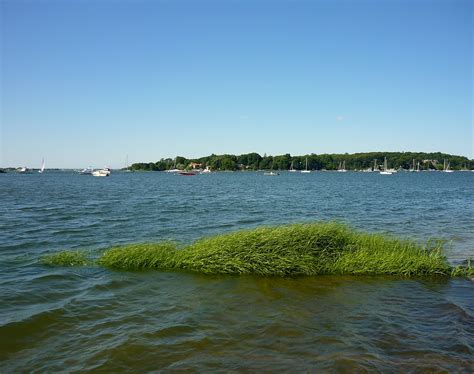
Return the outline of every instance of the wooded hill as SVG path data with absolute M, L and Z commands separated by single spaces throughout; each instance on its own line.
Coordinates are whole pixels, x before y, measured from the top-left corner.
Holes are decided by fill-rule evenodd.
M 220 155 L 212 154 L 201 158 L 189 159 L 179 156 L 174 159 L 168 158 L 154 162 L 144 163 L 135 163 L 129 168 L 133 170 L 156 171 L 162 171 L 174 168 L 183 169 L 191 169 L 194 162 L 194 167 L 204 168 L 209 166 L 213 171 L 224 170 L 230 171 L 241 170 L 288 170 L 293 162 L 293 168 L 299 170 L 305 169 L 307 159 L 309 170 L 336 170 L 341 162 L 345 162 L 346 170 L 360 170 L 372 168 L 375 160 L 378 167 L 382 165 L 385 157 L 387 158 L 388 168 L 397 168 L 410 169 L 415 159 L 415 166 L 419 161 L 421 170 L 433 169 L 442 170 L 444 161 L 450 162 L 450 168 L 454 170 L 471 169 L 474 165 L 474 160 L 470 160 L 466 157 L 437 152 L 433 153 L 413 152 L 368 152 L 370 153 L 338 154 L 312 154 L 300 156 L 292 156 L 288 154 L 273 156 L 262 156 L 257 153 L 251 153 L 239 155 L 232 155 L 228 154 Z

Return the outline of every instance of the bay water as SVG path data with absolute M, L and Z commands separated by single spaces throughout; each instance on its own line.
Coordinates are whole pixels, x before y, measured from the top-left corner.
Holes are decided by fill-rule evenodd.
M 113 372 L 132 371 L 145 372 L 183 370 L 206 371 L 424 371 L 474 372 L 474 282 L 468 279 L 331 276 L 303 277 L 214 276 L 176 271 L 116 271 L 99 267 L 50 267 L 40 264 L 41 255 L 65 249 L 86 249 L 98 254 L 107 247 L 129 243 L 170 240 L 188 243 L 202 237 L 258 226 L 336 219 L 362 231 L 381 232 L 425 242 L 430 239 L 444 239 L 449 261 L 456 265 L 474 256 L 474 173 L 399 173 L 389 176 L 372 173 L 315 172 L 308 174 L 282 172 L 280 176 L 266 176 L 260 172 L 213 173 L 187 177 L 161 172 L 113 172 L 109 178 L 96 178 L 67 171 L 47 171 L 43 174 L 0 174 L 0 372 L 37 372 L 76 371 Z

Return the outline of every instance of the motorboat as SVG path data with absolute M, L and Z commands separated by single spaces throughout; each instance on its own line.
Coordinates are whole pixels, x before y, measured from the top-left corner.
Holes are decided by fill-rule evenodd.
M 279 173 L 271 171 L 269 172 L 265 172 L 264 175 L 267 176 L 278 176 L 279 174 Z
M 103 177 L 110 176 L 111 173 L 111 169 L 106 167 L 104 168 L 99 170 L 95 170 L 92 172 L 92 176 L 99 177 Z
M 79 171 L 80 174 L 87 175 L 93 175 L 91 174 L 95 171 L 94 170 L 93 168 L 89 166 L 89 167 L 83 169 Z

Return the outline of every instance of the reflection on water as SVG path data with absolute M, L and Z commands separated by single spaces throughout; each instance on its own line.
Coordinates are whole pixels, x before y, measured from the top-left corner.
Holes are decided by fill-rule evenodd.
M 474 282 L 462 279 L 424 279 L 412 280 L 389 277 L 353 277 L 329 276 L 288 278 L 243 276 L 210 276 L 181 272 L 121 272 L 98 268 L 48 268 L 37 263 L 40 254 L 64 248 L 88 248 L 95 251 L 113 244 L 166 239 L 189 241 L 202 236 L 262 224 L 333 218 L 341 219 L 359 228 L 402 234 L 421 239 L 433 236 L 454 240 L 449 259 L 454 261 L 474 256 L 472 210 L 473 183 L 471 173 L 400 175 L 381 180 L 377 175 L 324 173 L 266 178 L 256 173 L 213 174 L 185 179 L 163 174 L 117 173 L 106 180 L 62 173 L 41 175 L 3 175 L 0 179 L 0 206 L 2 241 L 0 245 L 0 371 L 123 371 L 131 367 L 138 371 L 166 369 L 274 371 L 278 370 L 385 371 L 474 371 Z

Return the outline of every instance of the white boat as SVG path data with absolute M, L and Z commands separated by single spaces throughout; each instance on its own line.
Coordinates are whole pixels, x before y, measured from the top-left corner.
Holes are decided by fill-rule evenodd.
M 89 166 L 89 167 L 83 169 L 79 171 L 80 174 L 87 175 L 91 175 L 94 171 L 94 169 L 93 168 Z
M 264 175 L 267 176 L 278 176 L 279 174 L 279 173 L 271 171 L 269 172 L 265 172 Z
M 412 172 L 420 172 L 420 162 L 418 161 L 415 168 L 415 159 L 413 159 L 412 164 L 412 169 L 411 167 L 409 171 Z
M 308 160 L 306 157 L 306 165 L 305 170 L 301 170 L 301 173 L 309 173 L 312 171 L 308 170 Z
M 344 161 L 339 163 L 339 166 L 337 171 L 340 172 L 347 172 L 346 168 L 345 167 L 345 159 Z
M 17 168 L 17 172 L 20 173 L 26 173 L 28 172 L 28 168 L 26 167 L 19 167 L 21 168 Z
M 295 172 L 298 170 L 294 169 L 293 165 L 293 162 L 292 160 L 290 167 L 289 172 Z
M 92 172 L 92 176 L 99 177 L 103 177 L 110 176 L 111 172 L 111 169 L 107 167 L 104 168 L 99 170 L 95 170 Z
M 165 172 L 170 173 L 179 173 L 184 171 L 180 169 L 177 169 L 176 164 L 176 159 L 175 157 L 173 168 L 171 169 L 166 170 Z
M 379 170 L 379 166 L 377 164 L 377 159 L 374 159 L 374 163 L 373 170 L 375 172 Z
M 45 167 L 45 162 L 43 157 L 42 161 L 41 170 L 40 168 L 39 173 L 44 173 Z
M 467 164 L 462 165 L 464 166 L 458 171 L 466 172 L 471 171 L 467 168 Z
M 445 158 L 444 161 L 443 172 L 447 173 L 451 173 L 454 172 L 454 171 L 450 169 L 450 165 L 449 161 L 447 162 Z
M 207 174 L 211 173 L 211 170 L 209 166 L 205 166 L 207 167 L 199 173 L 202 174 Z
M 392 171 L 387 169 L 387 160 L 385 156 L 384 161 L 384 169 L 381 171 L 380 172 L 381 175 L 392 175 L 393 173 Z

